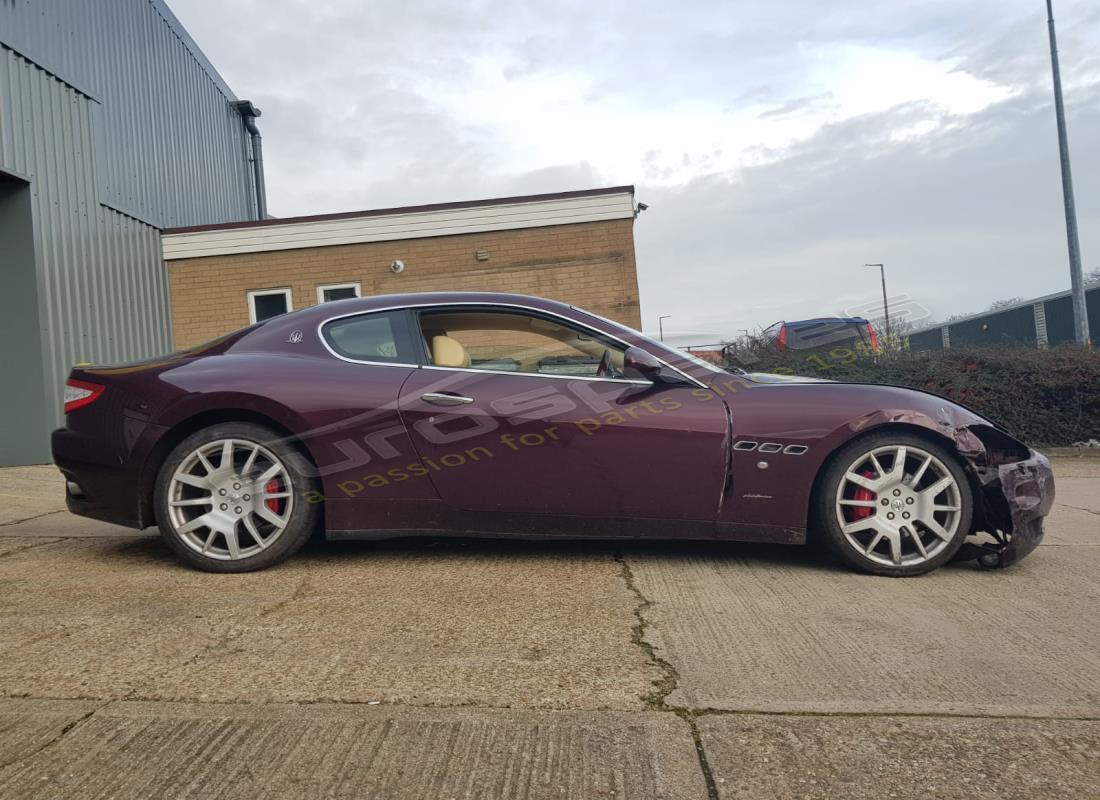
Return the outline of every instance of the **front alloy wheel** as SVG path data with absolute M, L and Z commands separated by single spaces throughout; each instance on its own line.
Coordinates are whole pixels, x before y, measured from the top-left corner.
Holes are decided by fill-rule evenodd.
M 851 564 L 868 571 L 890 575 L 914 575 L 929 571 L 951 559 L 969 533 L 971 514 L 970 486 L 956 458 L 940 446 L 909 434 L 881 434 L 862 439 L 842 450 L 829 469 L 826 482 L 828 509 L 822 508 L 826 530 L 835 549 Z
M 292 457 L 298 453 L 278 433 L 251 423 L 221 423 L 187 437 L 171 452 L 161 469 L 155 491 L 157 520 L 166 543 L 186 562 L 201 569 L 219 572 L 238 572 L 259 569 L 281 561 L 305 543 L 318 523 L 319 511 L 301 498 L 314 487 L 310 478 L 299 472 Z

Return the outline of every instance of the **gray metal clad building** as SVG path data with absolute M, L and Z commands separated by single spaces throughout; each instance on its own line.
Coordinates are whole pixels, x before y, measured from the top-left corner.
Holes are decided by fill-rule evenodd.
M 64 379 L 74 362 L 128 362 L 169 351 L 172 343 L 166 275 L 161 256 L 160 229 L 254 219 L 263 217 L 262 167 L 253 170 L 252 151 L 259 146 L 249 104 L 241 104 L 162 0 L 0 0 L 0 291 L 0 361 L 5 389 L 0 402 L 0 466 L 49 461 L 48 431 L 60 424 Z
M 1075 342 L 1074 321 L 1071 295 L 1068 290 L 1020 302 L 995 310 L 982 312 L 912 332 L 908 335 L 909 349 L 916 351 L 939 350 L 952 347 L 1019 346 L 1046 348 Z M 1100 285 L 1086 286 L 1086 307 L 1091 330 L 1100 330 Z

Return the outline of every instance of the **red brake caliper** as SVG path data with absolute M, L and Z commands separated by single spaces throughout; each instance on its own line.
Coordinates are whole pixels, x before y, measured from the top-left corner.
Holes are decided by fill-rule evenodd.
M 874 513 L 874 508 L 860 506 L 852 508 L 852 515 L 856 520 L 860 519 L 864 519 L 870 516 Z M 858 487 L 855 492 L 853 499 L 864 501 L 875 500 L 875 494 L 871 491 L 863 487 Z M 873 478 L 874 474 L 868 470 L 862 473 L 863 477 Z
M 269 494 L 278 493 L 280 488 L 278 479 L 272 479 L 265 485 L 264 490 L 265 494 Z M 269 498 L 264 502 L 268 509 L 277 514 L 279 511 L 279 498 Z M 866 510 L 861 508 L 860 510 Z

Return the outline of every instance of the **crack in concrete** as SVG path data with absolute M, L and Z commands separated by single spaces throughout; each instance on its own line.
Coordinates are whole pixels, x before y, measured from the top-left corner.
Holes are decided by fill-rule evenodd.
M 111 704 L 136 702 L 214 706 L 368 706 L 374 708 L 398 707 L 448 710 L 463 710 L 477 708 L 496 711 L 521 710 L 578 713 L 597 713 L 600 709 L 579 709 L 573 706 L 534 706 L 483 703 L 478 701 L 450 703 L 410 703 L 397 700 L 378 701 L 354 699 L 301 699 L 274 701 L 199 699 L 185 696 L 173 697 L 136 695 L 132 692 L 122 697 L 106 699 L 101 696 L 77 695 L 34 695 L 25 692 L 5 693 L 0 690 L 0 700 L 13 699 L 40 701 L 95 701 L 104 703 L 97 711 Z M 658 713 L 670 712 L 696 719 L 708 716 L 760 716 L 850 718 L 910 718 L 949 719 L 1100 722 L 1100 714 L 1093 715 L 1005 714 L 971 712 L 891 711 L 827 711 L 752 709 L 720 709 L 701 707 L 666 706 L 652 710 Z M 620 709 L 616 709 L 625 713 L 643 713 Z
M 751 716 L 808 717 L 839 718 L 908 718 L 941 719 L 1005 720 L 1048 721 L 1074 721 L 1091 722 L 1100 721 L 1100 715 L 1087 715 L 1005 714 L 972 712 L 882 711 L 820 711 L 798 710 L 694 708 L 684 709 L 697 717 L 710 716 L 731 716 L 736 715 Z
M 720 800 L 717 783 L 707 757 L 701 735 L 696 722 L 696 715 L 691 712 L 677 712 L 677 714 L 681 719 L 685 719 L 688 723 L 702 774 L 704 778 L 709 800 Z
M 1075 506 L 1063 503 L 1056 503 L 1056 504 L 1066 508 L 1068 508 L 1100 516 L 1100 512 L 1092 509 Z
M 717 786 L 696 721 L 698 715 L 695 710 L 671 705 L 666 702 L 669 695 L 677 688 L 680 676 L 675 666 L 658 654 L 655 649 L 644 637 L 650 625 L 643 612 L 653 604 L 636 585 L 632 571 L 624 555 L 617 551 L 613 556 L 621 567 L 621 574 L 628 589 L 637 599 L 634 614 L 636 621 L 631 630 L 631 641 L 644 651 L 649 662 L 663 671 L 663 677 L 654 683 L 656 690 L 640 697 L 647 707 L 657 711 L 673 713 L 688 724 L 709 800 L 720 800 Z
M 652 601 L 645 597 L 635 583 L 632 571 L 621 553 L 615 552 L 614 557 L 621 567 L 621 574 L 629 591 L 634 594 L 638 602 L 633 612 L 636 621 L 632 628 L 631 641 L 642 649 L 650 663 L 662 671 L 664 677 L 654 682 L 655 690 L 642 696 L 642 700 L 647 706 L 660 710 L 673 710 L 665 701 L 669 694 L 677 688 L 679 677 L 678 671 L 671 663 L 656 653 L 655 648 L 644 638 L 650 624 L 644 615 L 645 610 L 652 605 Z
M 246 618 L 228 621 L 225 630 L 215 636 L 212 642 L 199 648 L 183 663 L 168 667 L 153 684 L 159 684 L 173 676 L 194 666 L 208 656 L 215 659 L 225 655 L 224 650 L 229 643 L 243 635 L 248 623 L 258 621 L 278 612 L 294 601 L 301 599 L 309 587 L 311 574 L 308 570 L 292 592 L 285 597 L 260 610 L 252 621 Z M 135 686 L 120 700 L 129 701 L 143 699 L 135 695 L 139 687 Z M 186 700 L 182 702 L 193 702 Z
M 23 763 L 39 755 L 57 744 L 76 728 L 89 720 L 93 716 L 114 701 L 107 701 L 85 713 L 78 718 L 64 725 L 57 735 L 30 752 L 0 764 L 0 772 Z
M 633 613 L 636 619 L 631 635 L 632 642 L 642 649 L 650 663 L 662 670 L 664 677 L 655 682 L 656 690 L 640 697 L 646 706 L 655 711 L 674 713 L 688 724 L 706 786 L 709 800 L 719 800 L 718 788 L 697 723 L 699 718 L 707 716 L 738 715 L 756 715 L 802 717 L 891 717 L 949 719 L 981 719 L 1051 721 L 1100 721 L 1100 716 L 1084 715 L 1047 715 L 877 711 L 857 712 L 845 711 L 841 712 L 783 711 L 744 709 L 728 710 L 671 705 L 666 700 L 678 686 L 681 677 L 675 666 L 657 653 L 654 647 L 644 638 L 651 625 L 644 613 L 654 602 L 645 596 L 635 582 L 633 572 L 623 553 L 616 551 L 614 557 L 621 567 L 621 575 L 628 589 L 638 599 Z
M 47 545 L 58 543 L 64 541 L 64 537 L 50 537 L 19 547 L 13 549 L 0 554 L 0 558 L 3 558 L 21 553 L 33 549 Z
M 308 570 L 297 586 L 291 594 L 268 607 L 261 610 L 258 615 L 258 619 L 264 618 L 276 613 L 292 603 L 304 597 L 310 585 L 311 574 Z
M 19 524 L 52 515 L 63 513 L 68 513 L 67 509 L 61 509 L 57 510 L 46 512 L 28 517 L 1 523 L 0 522 L 0 527 L 6 527 Z

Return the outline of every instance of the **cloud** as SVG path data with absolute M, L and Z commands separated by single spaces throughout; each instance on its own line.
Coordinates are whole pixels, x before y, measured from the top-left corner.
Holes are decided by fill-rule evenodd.
M 861 266 L 868 262 L 886 262 L 890 293 L 909 295 L 939 315 L 984 309 L 993 299 L 1008 295 L 1035 296 L 1069 287 L 1055 133 L 1048 98 L 1027 94 L 999 103 L 964 121 L 948 120 L 934 135 L 898 141 L 890 133 L 929 112 L 922 106 L 903 107 L 832 125 L 768 163 L 729 175 L 701 177 L 681 187 L 641 187 L 640 198 L 651 205 L 636 225 L 645 319 L 669 312 L 695 329 L 719 336 L 775 321 L 834 313 L 875 299 L 879 291 L 877 274 Z M 1095 189 L 1077 193 L 1083 252 L 1100 256 L 1100 194 Z M 1100 84 L 1079 99 L 1071 123 L 1077 142 L 1097 141 L 1100 136 Z M 1100 153 L 1084 145 L 1074 150 L 1076 172 L 1089 177 L 1100 172 Z
M 834 98 L 833 92 L 823 92 L 816 95 L 794 98 L 785 102 L 777 107 L 768 110 L 759 115 L 762 118 L 785 116 L 809 109 L 820 108 Z
M 1065 248 L 1052 113 L 1045 16 L 1031 0 L 928 0 L 918 3 L 704 0 L 678 5 L 648 0 L 596 3 L 579 0 L 475 0 L 471 3 L 337 0 L 319 3 L 302 0 L 172 0 L 172 8 L 236 91 L 260 105 L 271 212 L 292 215 L 634 183 L 650 207 L 636 226 L 643 309 L 648 323 L 669 312 L 680 327 L 723 336 L 785 317 L 829 313 L 877 292 L 864 261 L 886 261 L 892 290 L 923 298 L 938 315 L 980 309 L 999 296 L 1050 292 L 1066 285 Z M 1058 0 L 1057 13 L 1086 264 L 1099 258 L 1096 90 L 1100 79 L 1100 10 L 1089 0 Z

